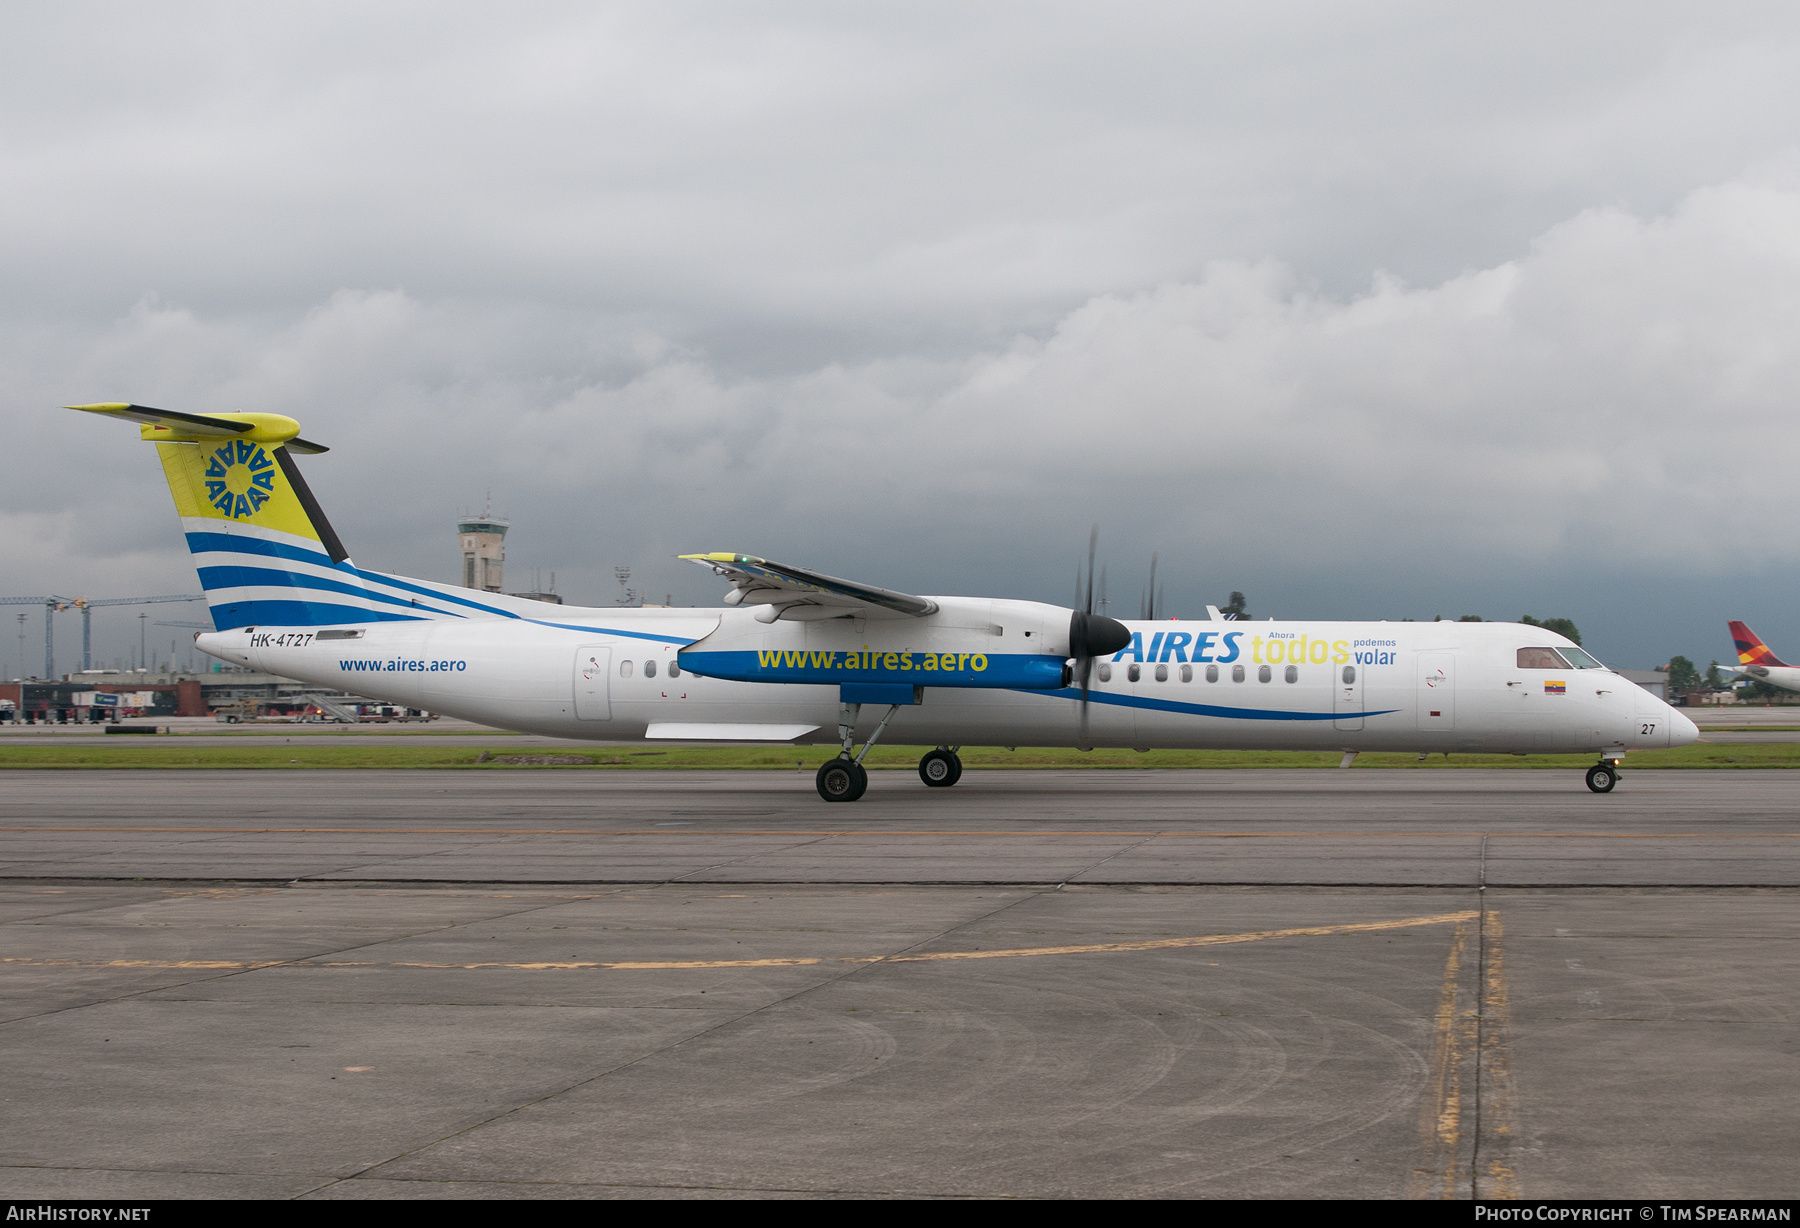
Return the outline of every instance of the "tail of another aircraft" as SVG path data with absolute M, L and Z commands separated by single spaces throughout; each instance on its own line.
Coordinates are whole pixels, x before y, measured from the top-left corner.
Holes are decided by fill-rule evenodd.
M 1744 666 L 1754 665 L 1784 667 L 1787 663 L 1779 659 L 1747 625 L 1741 621 L 1731 620 L 1729 627 L 1738 655 L 1739 663 Z
M 140 424 L 142 439 L 155 442 L 217 630 L 253 625 L 302 627 L 380 621 L 516 616 L 506 598 L 483 602 L 492 595 L 363 571 L 354 565 L 300 473 L 292 455 L 322 453 L 328 449 L 298 438 L 299 424 L 289 417 L 263 413 L 187 414 L 121 403 L 68 407 Z

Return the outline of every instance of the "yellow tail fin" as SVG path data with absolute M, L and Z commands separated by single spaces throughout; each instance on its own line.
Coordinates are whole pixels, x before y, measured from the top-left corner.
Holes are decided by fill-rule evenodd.
M 335 564 L 348 556 L 291 458 L 292 453 L 321 453 L 328 449 L 298 438 L 299 424 L 286 416 L 262 413 L 188 414 L 123 403 L 107 403 L 67 407 L 139 423 L 142 438 L 155 443 L 185 531 L 296 538 L 320 546 Z
M 537 604 L 430 582 L 364 571 L 354 566 L 302 477 L 291 454 L 327 451 L 298 437 L 299 424 L 287 417 L 265 413 L 184 414 L 120 402 L 67 407 L 140 424 L 142 438 L 155 442 L 216 627 L 221 630 L 244 626 L 319 627 L 376 622 L 523 616 L 513 604 L 538 609 Z

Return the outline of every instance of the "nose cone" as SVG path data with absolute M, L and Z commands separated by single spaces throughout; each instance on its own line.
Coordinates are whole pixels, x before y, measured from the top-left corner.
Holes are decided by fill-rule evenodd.
M 1132 634 L 1123 624 L 1106 616 L 1074 611 L 1071 618 L 1069 635 L 1070 655 L 1078 658 L 1111 654 L 1120 651 L 1131 643 Z
M 1671 709 L 1671 718 L 1669 722 L 1670 736 L 1669 744 L 1671 748 L 1688 745 L 1698 740 L 1700 732 L 1696 723 L 1679 710 Z

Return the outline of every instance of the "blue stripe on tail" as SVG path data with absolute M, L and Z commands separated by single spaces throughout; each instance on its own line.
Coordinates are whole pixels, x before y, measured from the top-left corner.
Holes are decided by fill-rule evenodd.
M 197 568 L 203 588 L 210 592 L 223 589 L 250 588 L 301 588 L 333 593 L 377 603 L 421 610 L 425 613 L 460 618 L 465 616 L 423 604 L 417 600 L 370 591 L 365 587 L 306 573 L 240 566 L 210 566 Z
M 331 603 L 281 600 L 247 600 L 210 607 L 215 628 L 222 631 L 246 626 L 308 627 L 395 621 L 422 621 L 421 616 Z
M 347 563 L 335 563 L 322 551 L 246 535 L 197 532 L 186 533 L 189 548 L 194 554 L 215 553 L 259 556 L 307 564 L 340 575 L 347 586 L 361 580 L 364 585 L 425 597 L 444 606 L 462 608 L 512 620 L 522 617 L 518 613 L 397 577 L 366 571 Z M 291 580 L 259 579 L 254 583 L 328 588 L 332 582 L 307 574 L 274 570 L 264 574 L 268 576 L 291 576 Z M 369 587 L 347 587 L 339 591 L 352 592 L 377 602 L 395 602 L 393 597 Z M 208 573 L 227 570 L 224 566 L 200 568 L 203 587 L 215 587 Z M 459 616 L 454 609 L 432 609 L 434 613 L 451 617 Z M 410 598 L 396 604 L 412 605 Z

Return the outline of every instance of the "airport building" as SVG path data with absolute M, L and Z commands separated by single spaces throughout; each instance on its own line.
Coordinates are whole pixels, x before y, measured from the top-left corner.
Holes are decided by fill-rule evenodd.
M 463 587 L 491 593 L 504 593 L 503 573 L 505 558 L 504 538 L 510 526 L 510 522 L 485 512 L 480 515 L 464 517 L 457 523 L 462 565 L 460 582 Z M 550 591 L 512 593 L 507 595 L 562 605 L 564 600 L 554 593 L 554 572 L 551 572 Z
M 484 513 L 480 516 L 466 517 L 457 523 L 462 555 L 462 587 L 494 593 L 503 592 L 503 569 L 505 557 L 504 539 L 511 523 Z
M 143 671 L 98 670 L 69 675 L 57 680 L 23 680 L 0 684 L 0 710 L 5 719 L 50 722 L 85 721 L 126 715 L 188 717 L 271 711 L 314 711 L 323 719 L 355 720 L 360 710 L 379 702 L 271 674 L 222 665 L 203 673 L 155 673 Z
M 1668 676 L 1666 672 L 1658 670 L 1615 669 L 1614 672 L 1660 699 L 1669 702 L 1674 702 L 1668 683 Z

